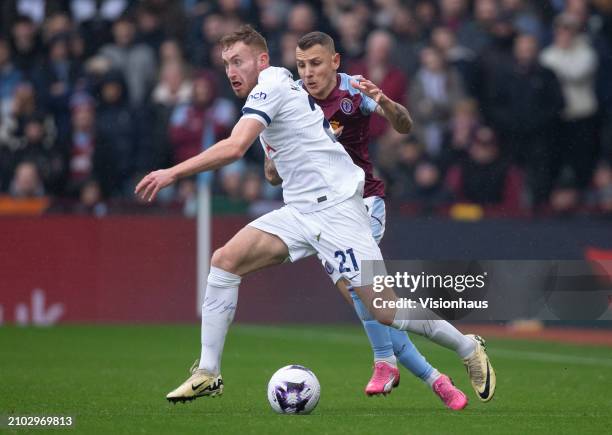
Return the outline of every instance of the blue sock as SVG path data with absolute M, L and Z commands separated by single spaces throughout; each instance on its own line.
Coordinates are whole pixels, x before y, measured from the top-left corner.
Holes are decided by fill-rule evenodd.
M 389 332 L 390 328 L 380 323 L 373 318 L 356 293 L 350 289 L 350 293 L 353 300 L 355 311 L 362 322 L 374 353 L 374 359 L 385 359 L 394 356 L 394 351 L 393 346 Z
M 396 357 L 402 365 L 408 369 L 412 373 L 424 381 L 430 376 L 434 369 L 427 361 L 414 345 L 411 341 L 406 333 L 387 326 L 390 331 L 389 332 L 393 346 L 393 350 Z

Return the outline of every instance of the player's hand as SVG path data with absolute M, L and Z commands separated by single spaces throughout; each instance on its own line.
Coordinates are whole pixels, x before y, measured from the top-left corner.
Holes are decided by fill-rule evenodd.
M 352 76 L 352 80 L 350 82 L 352 86 L 358 89 L 367 96 L 371 98 L 378 104 L 380 104 L 382 99 L 386 98 L 386 97 L 380 88 L 376 84 L 360 75 L 355 75 L 357 76 Z
M 177 178 L 170 169 L 162 169 L 150 173 L 139 182 L 135 189 L 135 194 L 144 200 L 151 202 L 162 188 L 166 187 L 174 183 Z

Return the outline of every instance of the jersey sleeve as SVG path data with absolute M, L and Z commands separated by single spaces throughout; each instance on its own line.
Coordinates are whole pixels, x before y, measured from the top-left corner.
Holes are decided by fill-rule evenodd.
M 359 108 L 364 115 L 369 115 L 375 111 L 378 104 L 371 98 L 367 96 L 362 92 L 351 84 L 351 81 L 358 81 L 357 76 L 350 76 L 345 73 L 340 73 L 341 81 L 341 88 L 349 91 L 349 95 L 358 95 L 362 96 Z
M 247 100 L 242 109 L 243 118 L 252 118 L 261 122 L 265 127 L 269 126 L 274 118 L 280 110 L 283 100 L 283 96 L 279 87 L 267 85 L 258 84 L 251 92 L 247 98 Z
M 373 99 L 367 96 L 362 92 L 360 92 L 362 97 L 361 103 L 360 104 L 360 108 L 361 112 L 365 115 L 369 115 L 375 111 L 378 105 Z

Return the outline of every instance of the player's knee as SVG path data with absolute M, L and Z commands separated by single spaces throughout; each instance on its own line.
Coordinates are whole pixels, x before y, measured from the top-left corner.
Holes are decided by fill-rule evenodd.
M 236 257 L 232 255 L 231 251 L 224 246 L 216 250 L 213 254 L 211 258 L 211 266 L 216 267 L 225 271 L 232 273 L 236 273 L 239 264 Z

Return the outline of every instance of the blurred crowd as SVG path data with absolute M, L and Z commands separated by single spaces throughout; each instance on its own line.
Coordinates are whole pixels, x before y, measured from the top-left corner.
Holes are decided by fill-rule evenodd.
M 370 78 L 390 97 L 408 107 L 416 123 L 412 135 L 398 135 L 376 114 L 371 119 L 371 151 L 379 176 L 387 182 L 389 205 L 404 204 L 427 213 L 460 203 L 476 204 L 485 211 L 507 216 L 538 213 L 558 215 L 591 214 L 612 215 L 612 0 L 330 0 L 295 2 L 284 0 L 7 0 L 0 1 L 0 195 L 11 198 L 47 198 L 51 208 L 102 215 L 114 207 L 138 206 L 132 191 L 138 179 L 149 171 L 183 161 L 228 134 L 239 115 L 242 102 L 235 99 L 225 78 L 218 39 L 244 22 L 252 24 L 267 37 L 273 65 L 285 66 L 298 78 L 295 65 L 296 40 L 309 31 L 320 30 L 332 35 L 342 56 L 341 70 Z M 282 198 L 279 189 L 268 186 L 263 177 L 261 146 L 252 146 L 244 159 L 217 172 L 212 179 L 213 193 L 229 202 L 253 206 Z M 177 207 L 193 215 L 198 180 L 189 178 L 160 196 L 160 206 Z

